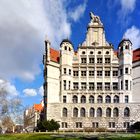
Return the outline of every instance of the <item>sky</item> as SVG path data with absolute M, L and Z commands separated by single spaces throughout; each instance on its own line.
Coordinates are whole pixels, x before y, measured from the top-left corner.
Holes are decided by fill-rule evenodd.
M 96 15 L 100 16 L 101 21 L 104 25 L 105 33 L 107 41 L 113 44 L 116 51 L 119 42 L 124 38 L 129 38 L 133 44 L 133 50 L 140 47 L 140 0 L 0 0 L 0 92 L 4 89 L 8 92 L 10 97 L 20 97 L 24 106 L 31 106 L 36 103 L 40 103 L 42 99 L 43 91 L 43 73 L 42 56 L 44 52 L 44 40 L 46 39 L 50 40 L 52 48 L 59 50 L 59 46 L 62 40 L 66 38 L 70 39 L 74 46 L 75 51 L 79 44 L 83 42 L 85 38 L 87 26 L 90 20 L 89 12 L 93 11 L 92 12 Z

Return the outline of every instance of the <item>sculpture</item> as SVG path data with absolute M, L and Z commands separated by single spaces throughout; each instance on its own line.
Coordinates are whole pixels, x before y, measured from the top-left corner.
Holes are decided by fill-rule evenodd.
M 94 22 L 101 24 L 102 24 L 100 20 L 99 16 L 94 15 L 91 11 L 90 14 L 91 22 L 95 23 Z

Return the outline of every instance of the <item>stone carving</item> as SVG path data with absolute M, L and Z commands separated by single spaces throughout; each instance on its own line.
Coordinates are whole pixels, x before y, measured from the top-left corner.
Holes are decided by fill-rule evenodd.
M 100 17 L 95 15 L 91 12 L 90 11 L 90 16 L 92 24 L 93 23 L 97 23 L 102 25 L 100 18 Z

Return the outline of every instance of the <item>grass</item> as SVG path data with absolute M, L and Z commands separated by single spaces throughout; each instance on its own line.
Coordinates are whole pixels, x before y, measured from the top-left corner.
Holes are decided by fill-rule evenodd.
M 92 136 L 92 134 L 88 135 L 78 134 L 70 133 L 72 134 L 66 134 L 62 133 L 58 135 L 59 134 L 55 134 L 39 133 L 33 133 L 29 134 L 4 134 L 0 135 L 0 140 L 140 140 L 140 134 L 114 134 L 116 133 L 109 134 L 103 134 L 103 135 L 101 134 L 97 135 L 93 134 Z

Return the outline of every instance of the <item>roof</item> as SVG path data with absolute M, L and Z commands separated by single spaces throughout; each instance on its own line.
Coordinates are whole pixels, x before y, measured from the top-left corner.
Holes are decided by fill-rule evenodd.
M 33 108 L 34 108 L 35 111 L 37 111 L 41 112 L 43 109 L 43 107 L 41 103 L 39 104 L 34 104 Z
M 59 55 L 60 57 L 59 51 L 55 50 L 52 48 L 50 48 L 50 60 L 58 63 L 59 61 Z
M 63 42 L 69 42 L 71 44 L 73 43 L 68 39 L 63 39 L 61 43 L 60 42 L 60 46 Z
M 140 61 L 140 48 L 139 48 L 135 50 L 133 52 L 133 62 Z

